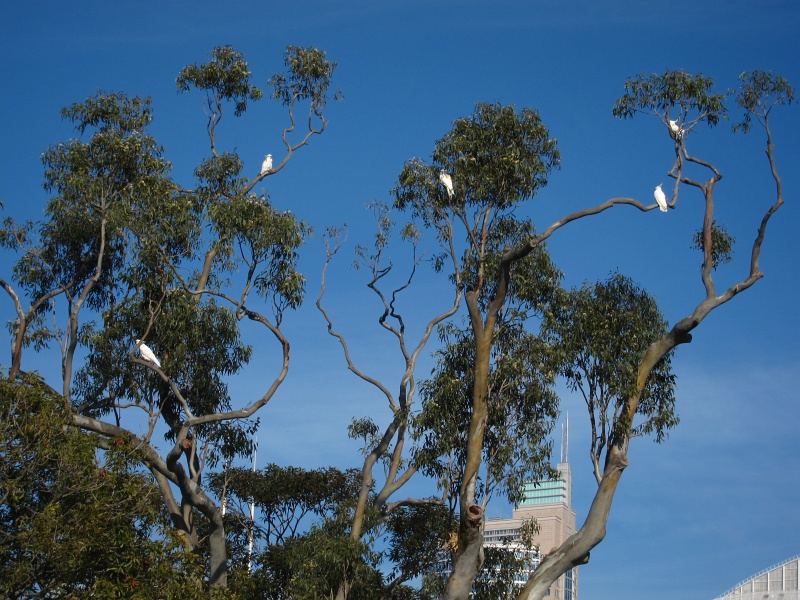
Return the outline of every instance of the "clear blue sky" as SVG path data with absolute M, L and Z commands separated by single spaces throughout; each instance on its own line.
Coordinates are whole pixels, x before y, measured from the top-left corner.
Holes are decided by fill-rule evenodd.
M 346 99 L 329 107 L 330 128 L 265 187 L 278 207 L 293 210 L 318 231 L 303 249 L 303 270 L 309 281 L 307 304 L 285 324 L 293 346 L 292 372 L 277 398 L 261 413 L 259 463 L 352 466 L 358 462 L 357 447 L 343 437 L 350 418 L 369 414 L 382 423 L 389 414 L 380 398 L 346 372 L 340 352 L 313 306 L 323 251 L 319 235 L 326 224 L 349 223 L 351 243 L 368 241 L 371 230 L 367 202 L 386 199 L 404 162 L 413 156 L 429 157 L 435 141 L 481 100 L 535 107 L 560 143 L 564 164 L 528 211 L 540 228 L 571 211 L 621 195 L 651 202 L 653 185 L 666 180 L 673 148 L 655 119 L 614 120 L 610 111 L 628 76 L 679 68 L 715 77 L 720 91 L 735 86 L 740 71 L 771 68 L 800 87 L 800 4 L 795 0 L 626 1 L 536 0 L 525 2 L 206 2 L 190 2 L 17 2 L 5 7 L 0 30 L 2 132 L 0 194 L 7 215 L 39 219 L 45 200 L 39 154 L 50 145 L 73 135 L 58 109 L 104 89 L 152 97 L 155 116 L 152 133 L 164 144 L 176 178 L 190 186 L 193 167 L 208 154 L 201 97 L 176 93 L 174 79 L 183 65 L 205 61 L 213 46 L 231 44 L 244 53 L 259 86 L 281 67 L 282 51 L 289 44 L 318 46 L 340 64 L 334 80 Z M 580 571 L 581 600 L 711 599 L 756 571 L 800 552 L 800 488 L 797 318 L 800 163 L 800 106 L 776 112 L 773 133 L 787 202 L 771 224 L 760 262 L 766 278 L 702 323 L 692 344 L 680 348 L 675 361 L 681 423 L 664 445 L 635 439 L 605 539 Z M 695 193 L 685 189 L 677 211 L 641 213 L 619 208 L 560 232 L 548 246 L 571 284 L 604 277 L 617 267 L 654 293 L 670 323 L 684 316 L 701 297 L 697 254 L 689 249 L 691 233 L 700 226 L 701 204 Z M 732 136 L 725 124 L 696 134 L 692 151 L 716 164 L 726 177 L 717 187 L 718 216 L 738 241 L 738 260 L 715 274 L 720 288 L 742 277 L 757 223 L 773 195 L 760 135 Z M 328 304 L 339 328 L 349 336 L 358 363 L 396 387 L 400 365 L 394 347 L 385 348 L 374 322 L 378 308 L 365 289 L 348 287 L 364 278 L 349 268 L 349 254 L 332 271 Z M 236 148 L 253 174 L 268 151 L 280 158 L 281 112 L 264 101 L 238 121 L 226 115 L 218 141 L 222 148 Z M 565 396 L 562 406 L 570 412 L 575 505 L 581 524 L 595 488 L 588 459 L 587 425 L 580 399 Z M 428 278 L 415 292 L 424 302 L 406 309 L 414 331 L 448 301 Z M 276 349 L 264 346 L 248 379 L 236 385 L 244 400 L 261 391 L 263 373 L 275 369 Z M 511 508 L 496 502 L 488 514 L 506 517 Z

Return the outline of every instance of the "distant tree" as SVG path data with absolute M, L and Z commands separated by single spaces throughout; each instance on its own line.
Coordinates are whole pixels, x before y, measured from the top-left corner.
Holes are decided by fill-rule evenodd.
M 283 467 L 271 464 L 260 470 L 230 468 L 211 475 L 210 485 L 219 497 L 225 498 L 226 511 L 225 518 L 231 564 L 230 588 L 242 598 L 283 598 L 302 597 L 301 589 L 311 590 L 306 597 L 321 597 L 327 594 L 333 579 L 337 584 L 342 571 L 336 563 L 337 557 L 344 563 L 350 561 L 362 579 L 381 582 L 377 569 L 363 561 L 369 550 L 360 543 L 349 544 L 344 529 L 344 524 L 358 494 L 361 479 L 357 470 L 342 471 L 332 468 L 308 470 L 296 467 Z M 305 566 L 314 563 L 314 576 Z
M 280 172 L 297 151 L 328 125 L 324 113 L 335 64 L 316 48 L 288 47 L 285 56 L 285 71 L 272 77 L 273 96 L 288 108 L 289 123 L 280 134 L 286 155 L 269 171 L 254 170 L 250 177 L 241 175 L 245 164 L 235 151 L 220 151 L 216 133 L 224 110 L 232 103 L 237 117 L 262 96 L 241 54 L 229 46 L 214 48 L 209 63 L 186 67 L 176 79 L 180 91 L 198 90 L 205 94 L 210 156 L 196 168 L 197 186 L 191 190 L 172 181 L 162 147 L 147 133 L 152 114 L 149 100 L 102 92 L 61 111 L 74 124 L 78 137 L 44 152 L 45 188 L 52 193 L 44 222 L 18 224 L 7 218 L 0 233 L 0 244 L 21 254 L 13 272 L 14 283 L 0 279 L 15 308 L 10 381 L 20 376 L 25 347 L 41 350 L 53 342 L 61 350 L 61 381 L 54 387 L 73 409 L 72 424 L 91 433 L 98 448 L 118 439 L 129 445 L 157 482 L 171 521 L 186 550 L 197 553 L 207 543 L 208 581 L 213 587 L 226 585 L 227 559 L 223 518 L 215 502 L 204 490 L 203 473 L 208 468 L 250 452 L 256 413 L 271 400 L 289 370 L 289 343 L 280 329 L 285 312 L 302 303 L 305 279 L 296 269 L 297 251 L 309 229 L 306 224 L 251 191 L 259 182 Z M 277 343 L 283 357 L 257 398 L 233 400 L 227 382 L 253 358 L 251 348 L 240 342 L 241 327 L 248 322 L 260 328 Z M 308 110 L 307 132 L 296 130 L 297 111 Z M 170 448 L 160 455 L 154 435 L 164 432 Z M 139 339 L 156 353 L 160 365 L 143 356 Z M 206 536 L 200 537 L 197 518 L 203 518 Z

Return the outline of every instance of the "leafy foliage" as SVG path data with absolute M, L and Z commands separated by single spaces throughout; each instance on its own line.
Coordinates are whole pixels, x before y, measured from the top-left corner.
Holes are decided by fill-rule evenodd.
M 549 173 L 560 166 L 560 156 L 556 140 L 552 138 L 535 110 L 526 108 L 517 113 L 514 107 L 480 103 L 471 117 L 456 120 L 451 131 L 438 141 L 433 156 L 433 164 L 427 165 L 416 159 L 406 164 L 400 175 L 394 192 L 396 209 L 407 210 L 427 227 L 436 226 L 449 210 L 467 219 L 471 209 L 473 217 L 490 207 L 500 210 L 509 209 L 519 202 L 531 197 L 547 184 Z M 455 192 L 451 199 L 438 182 L 439 169 L 445 169 L 452 176 Z
M 219 110 L 222 101 L 232 101 L 235 105 L 235 116 L 239 116 L 245 112 L 248 100 L 257 101 L 263 96 L 263 92 L 255 86 L 249 83 L 250 74 L 247 63 L 240 52 L 228 45 L 214 48 L 211 54 L 211 61 L 202 65 L 191 65 L 184 68 L 177 78 L 178 89 L 183 92 L 188 91 L 193 87 L 201 90 L 205 90 L 210 103 L 214 103 Z
M 311 229 L 288 211 L 278 211 L 265 196 L 258 198 L 249 191 L 257 181 L 242 177 L 243 162 L 235 151 L 217 151 L 215 134 L 225 105 L 232 102 L 237 116 L 261 96 L 242 55 L 229 46 L 214 48 L 210 62 L 186 67 L 177 78 L 180 91 L 201 90 L 206 96 L 211 157 L 202 161 L 195 171 L 197 187 L 190 190 L 172 181 L 163 150 L 147 132 L 152 118 L 150 100 L 103 92 L 64 109 L 61 115 L 72 122 L 79 137 L 53 146 L 43 154 L 46 189 L 52 193 L 43 222 L 18 224 L 6 218 L 0 231 L 0 244 L 20 253 L 12 275 L 31 306 L 26 310 L 17 302 L 17 320 L 10 325 L 14 338 L 12 376 L 19 375 L 23 347 L 45 348 L 55 340 L 61 353 L 62 393 L 77 423 L 96 434 L 95 443 L 102 446 L 137 421 L 128 419 L 131 409 L 146 416 L 145 433 L 136 438 L 136 458 L 156 476 L 163 502 L 182 542 L 200 553 L 204 542 L 211 548 L 209 578 L 212 584 L 225 583 L 224 527 L 214 503 L 201 487 L 204 469 L 250 452 L 252 435 L 259 422 L 253 414 L 271 398 L 287 373 L 289 346 L 280 329 L 284 313 L 302 304 L 306 279 L 297 271 L 298 249 Z M 265 330 L 285 355 L 261 398 L 243 406 L 229 394 L 229 382 L 251 359 L 252 349 L 241 342 L 243 318 Z M 283 137 L 290 155 L 323 128 L 312 128 L 300 144 L 291 145 L 285 135 L 294 128 L 294 101 L 309 100 L 320 120 L 333 67 L 319 50 L 289 48 L 291 77 L 284 84 L 291 97 L 289 119 L 292 124 Z M 145 341 L 161 360 L 159 367 L 137 355 L 134 340 Z M 173 447 L 161 458 L 151 440 L 158 430 Z M 15 299 L 19 298 L 8 284 L 4 289 Z M 207 520 L 200 526 L 194 521 L 201 516 Z
M 711 252 L 712 268 L 715 269 L 721 264 L 730 263 L 733 259 L 732 253 L 735 240 L 722 226 L 717 225 L 716 221 L 712 221 L 711 232 L 712 247 Z M 698 249 L 705 254 L 705 248 L 703 230 L 700 230 L 694 233 L 692 248 Z
M 252 575 L 254 594 L 252 598 L 313 600 L 330 597 L 343 580 L 347 590 L 347 598 L 357 600 L 371 600 L 382 597 L 383 587 L 382 577 L 378 569 L 378 555 L 371 552 L 364 542 L 352 540 L 338 528 L 316 527 L 304 535 L 293 539 L 282 545 L 271 546 L 258 558 L 257 566 Z
M 570 389 L 581 393 L 586 403 L 592 430 L 592 457 L 599 475 L 599 461 L 616 427 L 632 425 L 619 422 L 624 418 L 623 407 L 628 398 L 635 394 L 639 361 L 646 348 L 666 333 L 667 327 L 654 299 L 627 277 L 615 272 L 606 281 L 591 284 L 559 294 L 544 319 L 543 334 L 556 350 L 555 363 Z M 644 419 L 633 427 L 633 435 L 654 434 L 658 442 L 679 422 L 674 410 L 674 376 L 671 371 L 670 356 L 665 356 L 652 372 L 636 411 Z
M 710 127 L 718 124 L 720 119 L 727 117 L 727 110 L 724 105 L 725 95 L 710 93 L 714 82 L 713 78 L 701 75 L 692 75 L 681 69 L 660 74 L 642 74 L 627 80 L 625 84 L 626 94 L 615 102 L 613 115 L 622 118 L 629 118 L 640 112 L 659 114 L 665 112 L 679 118 L 682 123 L 691 123 L 685 130 L 697 123 L 706 122 Z
M 326 59 L 326 53 L 316 48 L 305 48 L 298 46 L 289 46 L 284 56 L 286 72 L 274 75 L 270 80 L 270 84 L 273 88 L 273 96 L 287 106 L 298 100 L 310 100 L 313 113 L 319 116 L 327 104 L 330 81 L 337 66 L 337 62 L 331 62 Z M 333 100 L 342 99 L 341 92 L 337 90 L 334 95 Z
M 794 100 L 795 90 L 784 77 L 767 72 L 758 70 L 751 72 L 743 72 L 739 78 L 742 83 L 741 88 L 734 92 L 737 105 L 744 110 L 743 120 L 734 126 L 733 130 L 746 132 L 750 131 L 753 115 L 763 127 L 772 109 L 775 105 L 791 104 Z
M 441 552 L 456 526 L 451 511 L 442 505 L 432 504 L 419 504 L 404 507 L 392 512 L 387 522 L 390 543 L 388 557 L 394 565 L 393 575 L 396 579 L 396 583 L 420 576 L 433 567 L 441 557 Z
M 547 439 L 557 416 L 558 399 L 553 390 L 554 374 L 549 367 L 549 348 L 530 330 L 536 316 L 541 316 L 558 286 L 561 274 L 551 260 L 545 246 L 541 246 L 513 266 L 507 306 L 500 318 L 493 336 L 488 385 L 488 419 L 486 424 L 483 455 L 487 470 L 483 488 L 486 499 L 497 490 L 512 502 L 518 502 L 524 481 L 547 478 L 552 473 L 548 466 L 551 446 Z M 422 409 L 414 419 L 414 437 L 421 441 L 414 458 L 425 473 L 436 478 L 445 489 L 457 489 L 460 485 L 460 467 L 465 459 L 474 384 L 475 344 L 471 330 L 448 324 L 438 328 L 444 347 L 435 353 L 438 362 L 431 379 L 421 382 Z M 461 260 L 463 285 L 469 289 L 481 289 L 476 302 L 484 312 L 497 293 L 496 286 L 503 248 L 517 244 L 533 235 L 533 224 L 506 216 L 496 218 L 488 234 L 483 255 L 467 250 Z
M 17 383 L 0 378 L 0 518 L 4 524 L 4 533 L 0 540 L 0 579 L 4 593 L 11 597 L 125 597 L 158 598 L 174 594 L 187 598 L 201 598 L 207 595 L 196 578 L 198 574 L 194 559 L 184 554 L 178 541 L 171 536 L 157 490 L 149 477 L 138 471 L 133 449 L 123 438 L 115 438 L 97 462 L 93 437 L 69 427 L 70 407 L 32 375 Z
M 534 335 L 525 330 L 523 321 L 510 319 L 500 325 L 493 347 L 494 360 L 489 375 L 488 419 L 485 427 L 484 456 L 487 472 L 482 489 L 486 499 L 497 490 L 513 503 L 520 500 L 524 481 L 547 479 L 553 473 L 549 466 L 551 443 L 547 438 L 557 418 L 558 399 L 551 388 L 555 377 L 539 366 L 549 361 L 546 346 Z M 424 473 L 437 479 L 445 489 L 458 489 L 460 483 L 460 467 L 465 459 L 473 384 L 474 344 L 468 332 L 452 325 L 441 330 L 445 346 L 436 353 L 437 363 L 432 379 L 421 382 L 422 410 L 414 420 L 414 435 L 421 441 L 414 458 Z
M 220 496 L 225 493 L 230 507 L 251 502 L 255 504 L 259 517 L 259 529 L 257 537 L 268 545 L 282 544 L 306 530 L 312 517 L 319 520 L 334 516 L 341 505 L 356 496 L 359 488 L 358 474 L 355 470 L 343 471 L 333 468 L 324 468 L 308 470 L 297 467 L 283 467 L 271 464 L 258 471 L 236 468 L 232 468 L 211 475 L 211 486 Z

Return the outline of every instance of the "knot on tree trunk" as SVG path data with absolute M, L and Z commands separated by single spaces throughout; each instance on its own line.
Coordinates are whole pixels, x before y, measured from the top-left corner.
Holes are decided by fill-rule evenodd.
M 459 550 L 463 551 L 472 544 L 477 544 L 482 547 L 483 534 L 482 530 L 484 509 L 479 505 L 472 505 L 469 506 L 461 522 L 459 541 Z
M 482 518 L 484 510 L 480 505 L 472 505 L 468 508 L 466 516 L 468 522 L 472 527 L 479 526 L 482 522 Z

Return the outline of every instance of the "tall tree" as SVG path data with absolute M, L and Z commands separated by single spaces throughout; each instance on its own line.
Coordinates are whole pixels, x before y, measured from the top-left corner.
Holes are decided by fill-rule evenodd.
M 0 283 L 14 303 L 16 314 L 10 380 L 20 375 L 25 346 L 38 350 L 55 341 L 61 350 L 60 394 L 73 406 L 73 424 L 93 434 L 99 448 L 114 438 L 130 443 L 157 482 L 173 525 L 187 550 L 199 552 L 202 541 L 195 520 L 201 515 L 207 528 L 209 583 L 225 586 L 227 569 L 224 523 L 215 501 L 204 490 L 202 472 L 222 460 L 249 453 L 255 414 L 273 398 L 289 369 L 289 343 L 280 329 L 285 312 L 301 304 L 305 280 L 296 269 L 297 250 L 310 228 L 288 211 L 281 211 L 251 191 L 263 179 L 277 174 L 310 138 L 323 132 L 328 122 L 324 115 L 334 65 L 316 48 L 288 47 L 284 59 L 285 71 L 272 77 L 273 96 L 287 107 L 289 123 L 280 134 L 287 155 L 271 169 L 256 170 L 250 178 L 242 175 L 244 163 L 235 151 L 220 151 L 217 135 L 224 108 L 233 103 L 235 116 L 243 115 L 249 104 L 262 98 L 242 55 L 230 46 L 215 48 L 208 63 L 186 67 L 176 80 L 181 91 L 199 90 L 206 95 L 207 129 L 211 155 L 196 168 L 197 186 L 191 190 L 172 181 L 163 149 L 147 132 L 152 116 L 149 100 L 102 92 L 62 111 L 81 137 L 53 146 L 43 155 L 46 188 L 55 194 L 46 206 L 47 221 L 19 225 L 8 219 L 0 234 L 0 243 L 21 253 L 13 273 L 17 288 L 3 278 Z M 257 398 L 233 400 L 226 381 L 252 360 L 252 350 L 240 341 L 241 328 L 246 322 L 262 328 L 277 343 L 283 358 Z M 307 132 L 296 129 L 297 111 L 308 110 Z M 158 427 L 171 447 L 162 455 L 154 438 Z M 132 413 L 144 416 L 145 426 Z
M 767 209 L 752 247 L 749 271 L 743 279 L 718 294 L 710 274 L 717 264 L 729 257 L 732 240 L 714 221 L 713 191 L 722 174 L 711 162 L 690 155 L 686 146 L 701 124 L 716 125 L 725 113 L 724 95 L 711 93 L 712 80 L 674 70 L 663 75 L 643 76 L 626 82 L 627 93 L 617 102 L 613 113 L 624 118 L 644 111 L 660 118 L 677 155 L 668 175 L 676 181 L 668 206 L 676 209 L 678 191 L 683 184 L 701 190 L 705 203 L 704 222 L 694 241 L 703 254 L 702 278 L 706 296 L 691 314 L 677 322 L 667 333 L 658 332 L 664 320 L 654 311 L 642 313 L 643 329 L 627 331 L 616 352 L 600 352 L 596 345 L 602 337 L 584 340 L 590 344 L 582 351 L 562 345 L 563 359 L 572 361 L 562 372 L 576 384 L 578 376 L 592 375 L 587 385 L 599 384 L 587 398 L 587 407 L 596 427 L 592 452 L 599 488 L 585 525 L 559 548 L 545 557 L 519 598 L 541 598 L 560 575 L 588 559 L 588 553 L 605 536 L 605 525 L 619 478 L 629 461 L 627 451 L 631 436 L 649 430 L 658 436 L 675 423 L 667 366 L 668 354 L 677 346 L 691 340 L 690 332 L 712 311 L 761 278 L 758 261 L 768 221 L 783 202 L 782 189 L 775 165 L 769 119 L 772 107 L 793 101 L 793 90 L 783 78 L 760 72 L 742 74 L 742 89 L 735 98 L 746 115 L 738 128 L 746 130 L 757 120 L 767 132 L 767 156 L 776 187 L 776 201 Z M 502 248 L 495 271 L 486 270 L 489 234 L 499 215 L 535 195 L 559 160 L 555 144 L 534 111 L 527 109 L 518 114 L 510 107 L 479 105 L 471 119 L 457 119 L 451 132 L 436 144 L 431 166 L 413 160 L 402 171 L 395 206 L 408 210 L 426 226 L 437 226 L 452 211 L 465 226 L 468 252 L 474 256 L 475 276 L 464 277 L 466 302 L 472 331 L 472 385 L 460 478 L 459 498 L 460 524 L 453 569 L 444 593 L 445 599 L 467 598 L 483 561 L 483 507 L 477 500 L 478 478 L 486 447 L 492 348 L 518 272 L 513 269 L 544 243 L 554 233 L 575 220 L 594 215 L 617 205 L 629 205 L 646 212 L 659 207 L 630 198 L 612 198 L 601 204 L 566 215 L 538 233 Z M 606 287 L 614 307 L 624 309 L 625 296 L 636 295 L 627 283 L 611 281 Z M 452 193 L 436 186 L 440 168 L 451 175 Z M 580 372 L 580 354 L 597 362 L 598 369 Z M 689 168 L 711 173 L 706 183 L 694 178 Z M 561 307 L 561 317 L 577 317 L 566 305 Z M 580 328 L 580 320 L 562 326 Z M 614 285 L 623 285 L 614 298 Z M 635 424 L 637 413 L 645 419 Z M 624 319 L 614 325 L 624 328 Z M 596 327 L 597 321 L 583 324 Z
M 480 500 L 479 476 L 489 418 L 490 372 L 495 335 L 509 288 L 509 274 L 513 261 L 493 259 L 498 247 L 506 243 L 521 244 L 521 233 L 533 230 L 531 224 L 514 217 L 514 208 L 533 196 L 547 184 L 549 175 L 561 163 L 557 145 L 536 111 L 492 104 L 479 104 L 470 118 L 458 119 L 450 132 L 437 142 L 430 166 L 416 159 L 404 165 L 395 194 L 395 207 L 408 212 L 424 226 L 434 228 L 440 237 L 445 222 L 458 223 L 464 239 L 459 236 L 459 262 L 464 272 L 465 295 L 474 356 L 470 365 L 472 385 L 467 401 L 468 411 L 458 489 L 460 524 L 452 574 L 447 584 L 446 597 L 466 598 L 483 561 L 483 536 L 484 508 Z M 453 194 L 438 183 L 441 170 L 450 175 L 453 183 Z M 543 276 L 538 285 L 549 283 Z M 532 254 L 533 247 L 519 259 Z M 536 276 L 530 280 L 536 290 Z
M 567 570 L 588 560 L 589 552 L 604 539 L 610 509 L 621 475 L 630 462 L 628 451 L 631 438 L 643 428 L 652 428 L 656 431 L 673 420 L 668 396 L 652 391 L 665 383 L 662 376 L 664 362 L 676 347 L 692 341 L 692 332 L 710 312 L 722 306 L 764 276 L 758 263 L 769 220 L 784 202 L 781 180 L 778 174 L 770 125 L 770 117 L 773 107 L 793 102 L 794 90 L 783 77 L 759 71 L 741 73 L 741 88 L 733 93 L 737 106 L 745 111 L 743 119 L 733 129 L 747 131 L 755 120 L 762 126 L 766 135 L 766 152 L 768 167 L 775 183 L 774 199 L 766 208 L 750 250 L 750 260 L 742 279 L 721 290 L 717 289 L 712 274 L 721 257 L 730 254 L 731 237 L 715 225 L 714 192 L 723 175 L 711 161 L 688 154 L 688 142 L 696 135 L 701 124 L 715 126 L 726 113 L 723 95 L 711 93 L 713 81 L 709 78 L 680 71 L 669 71 L 661 75 L 644 75 L 628 80 L 625 85 L 626 93 L 615 103 L 614 114 L 622 119 L 645 113 L 660 119 L 675 149 L 676 160 L 667 174 L 676 181 L 669 206 L 677 208 L 678 192 L 682 185 L 700 191 L 704 205 L 702 224 L 695 238 L 702 257 L 701 271 L 703 290 L 702 297 L 694 309 L 641 351 L 635 366 L 635 380 L 615 394 L 615 408 L 605 433 L 592 447 L 593 462 L 602 466 L 598 474 L 598 489 L 584 525 L 559 547 L 545 557 L 520 594 L 520 599 L 541 599 L 555 579 Z M 629 354 L 605 358 L 602 369 L 608 371 L 608 361 L 617 362 L 628 372 L 631 366 Z M 613 373 L 620 367 L 612 366 L 606 385 L 615 385 Z M 635 348 L 642 343 L 629 332 L 629 345 Z M 636 414 L 645 416 L 647 420 L 637 426 Z M 651 333 L 655 333 L 658 319 L 653 315 Z M 669 126 L 672 120 L 678 125 L 678 132 Z M 703 172 L 708 179 L 702 182 Z

